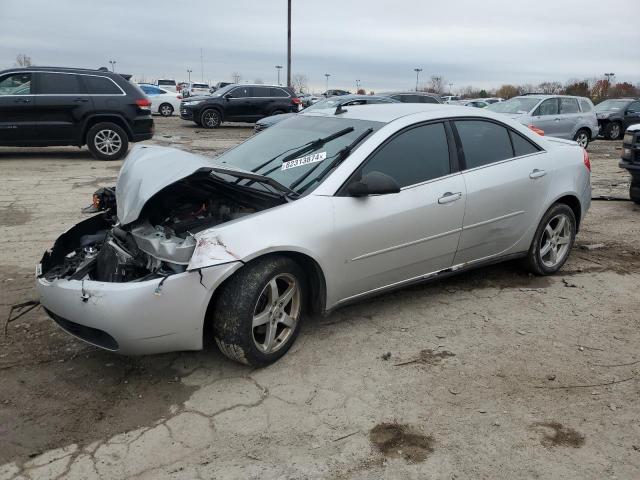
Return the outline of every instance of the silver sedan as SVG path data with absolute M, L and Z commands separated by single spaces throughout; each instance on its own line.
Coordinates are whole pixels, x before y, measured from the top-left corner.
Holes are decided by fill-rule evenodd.
M 37 286 L 43 307 L 64 330 L 94 345 L 126 355 L 202 349 L 206 335 L 211 335 L 226 357 L 251 365 L 267 365 L 285 354 L 294 341 L 306 316 L 331 310 L 374 294 L 517 257 L 536 275 L 554 275 L 567 260 L 577 231 L 590 205 L 590 166 L 587 152 L 574 142 L 540 136 L 516 121 L 481 109 L 427 104 L 392 104 L 339 108 L 335 111 L 309 112 L 284 121 L 232 149 L 214 160 L 171 148 L 137 146 L 124 161 L 115 189 L 106 188 L 95 196 L 95 210 L 104 210 L 63 233 L 38 265 Z

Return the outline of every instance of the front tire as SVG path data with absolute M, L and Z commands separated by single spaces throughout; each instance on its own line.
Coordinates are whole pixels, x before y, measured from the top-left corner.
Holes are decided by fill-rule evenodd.
M 606 125 L 604 132 L 605 138 L 609 140 L 615 140 L 619 139 L 622 133 L 622 125 L 618 122 L 611 122 Z
M 587 149 L 590 140 L 590 136 L 587 130 L 583 129 L 581 129 L 575 134 L 574 139 L 579 146 L 580 146 L 585 149 Z
M 577 229 L 575 214 L 569 206 L 559 203 L 552 206 L 544 215 L 536 231 L 533 241 L 526 258 L 526 268 L 536 275 L 552 275 L 560 270 L 568 258 L 575 239 Z
M 172 105 L 167 103 L 162 103 L 164 104 L 161 104 L 158 111 L 159 111 L 160 115 L 164 117 L 168 117 L 172 115 L 174 111 L 174 109 Z
M 306 301 L 307 282 L 304 270 L 292 260 L 286 257 L 265 257 L 245 266 L 223 286 L 214 308 L 213 324 L 215 340 L 221 352 L 230 359 L 256 367 L 265 366 L 274 362 L 284 355 L 295 341 L 300 329 Z
M 126 133 L 121 127 L 116 124 L 108 122 L 103 122 L 92 126 L 87 133 L 86 143 L 88 148 L 94 157 L 99 160 L 118 160 L 125 156 L 128 150 L 128 138 Z
M 201 115 L 200 122 L 204 128 L 212 129 L 219 127 L 222 122 L 222 117 L 219 111 L 215 109 L 206 109 Z

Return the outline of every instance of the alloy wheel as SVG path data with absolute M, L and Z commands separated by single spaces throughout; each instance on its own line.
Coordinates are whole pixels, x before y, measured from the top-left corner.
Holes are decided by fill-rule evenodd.
M 540 244 L 540 258 L 545 267 L 549 268 L 553 268 L 562 263 L 568 254 L 572 237 L 571 222 L 570 218 L 566 214 L 562 213 L 551 218 L 544 230 Z
M 205 126 L 212 128 L 218 125 L 219 121 L 219 115 L 217 112 L 213 111 L 207 111 L 203 116 L 203 117 L 202 121 Z
M 620 127 L 617 123 L 613 123 L 611 126 L 610 131 L 610 135 L 611 139 L 618 139 L 620 135 Z
M 94 139 L 94 143 L 97 150 L 102 154 L 110 156 L 119 152 L 122 147 L 122 140 L 120 136 L 115 130 L 105 129 L 97 132 Z
M 263 353 L 267 354 L 275 352 L 284 346 L 295 330 L 299 320 L 301 311 L 301 292 L 298 281 L 291 274 L 277 274 L 266 285 L 258 298 L 252 320 L 252 338 L 257 349 Z
M 163 105 L 160 111 L 161 115 L 165 116 L 169 116 L 172 114 L 173 110 L 173 109 L 171 106 L 167 105 Z
M 588 145 L 589 140 L 588 135 L 584 132 L 579 132 L 576 136 L 575 140 L 578 144 L 580 147 L 585 148 L 585 150 Z

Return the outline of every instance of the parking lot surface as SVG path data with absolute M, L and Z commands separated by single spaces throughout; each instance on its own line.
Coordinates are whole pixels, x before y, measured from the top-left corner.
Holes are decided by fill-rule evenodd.
M 40 308 L 29 312 L 0 331 L 0 478 L 196 479 L 407 478 L 467 479 L 526 478 L 640 478 L 640 358 L 637 347 L 640 340 L 640 208 L 629 201 L 594 201 L 577 238 L 577 245 L 559 276 L 533 278 L 513 262 L 478 270 L 437 283 L 418 286 L 385 295 L 307 321 L 295 346 L 282 360 L 267 368 L 254 370 L 230 362 L 214 349 L 135 358 L 118 356 L 88 346 L 59 330 Z M 84 217 L 80 212 L 97 188 L 114 184 L 121 162 L 95 162 L 84 148 L 14 149 L 0 148 L 0 325 L 4 326 L 10 306 L 35 298 L 34 269 L 41 256 L 60 233 Z M 233 124 L 214 130 L 205 130 L 174 118 L 159 118 L 153 143 L 215 156 L 253 134 L 249 125 Z M 590 147 L 594 196 L 628 198 L 628 174 L 617 167 L 620 142 L 595 141 Z

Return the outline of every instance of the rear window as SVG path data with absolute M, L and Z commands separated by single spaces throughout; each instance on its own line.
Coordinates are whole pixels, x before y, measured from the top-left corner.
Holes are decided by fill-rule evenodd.
M 109 78 L 100 76 L 84 75 L 83 77 L 88 93 L 96 95 L 119 95 L 123 94 L 120 88 L 116 85 L 114 81 Z
M 520 135 L 512 131 L 509 132 L 512 141 L 515 157 L 517 157 L 535 153 L 541 150 L 532 143 Z
M 428 96 L 420 96 L 420 103 L 436 104 L 439 103 L 434 97 Z
M 52 73 L 43 72 L 38 74 L 39 82 L 39 93 L 44 94 L 56 95 L 73 94 L 80 94 L 84 93 L 82 86 L 79 79 L 79 76 L 74 74 Z
M 494 123 L 480 120 L 463 120 L 454 122 L 462 144 L 467 170 L 514 157 L 508 130 L 506 128 Z

